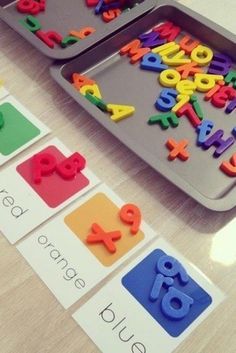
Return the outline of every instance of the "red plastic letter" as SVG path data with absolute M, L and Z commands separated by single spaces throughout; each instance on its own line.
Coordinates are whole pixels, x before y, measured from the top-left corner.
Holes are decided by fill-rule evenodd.
M 51 174 L 55 171 L 57 162 L 54 156 L 48 153 L 40 153 L 35 155 L 34 155 L 32 160 L 33 164 L 33 180 L 36 184 L 40 184 L 42 180 L 42 176 L 47 176 Z
M 56 170 L 57 172 L 62 178 L 66 180 L 70 180 L 74 178 L 78 172 L 85 168 L 86 162 L 86 161 L 82 155 L 81 155 L 77 152 L 76 152 L 57 165 Z
M 133 235 L 137 234 L 137 233 L 139 230 L 141 222 L 141 214 L 140 210 L 136 205 L 132 204 L 125 204 L 121 209 L 119 214 L 120 216 L 120 218 L 123 222 L 131 225 L 130 231 Z

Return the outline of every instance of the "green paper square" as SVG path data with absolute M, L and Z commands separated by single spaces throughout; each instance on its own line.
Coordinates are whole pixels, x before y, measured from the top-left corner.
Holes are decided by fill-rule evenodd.
M 9 155 L 27 143 L 40 134 L 40 130 L 35 126 L 19 111 L 10 103 L 4 103 L 0 105 L 0 111 L 4 120 L 4 125 L 0 129 L 0 153 L 5 156 Z

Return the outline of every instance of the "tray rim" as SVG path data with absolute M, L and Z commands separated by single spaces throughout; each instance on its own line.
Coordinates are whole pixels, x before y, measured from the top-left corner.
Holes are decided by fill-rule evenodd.
M 55 62 L 50 68 L 50 73 L 54 80 L 85 110 L 113 135 L 139 157 L 143 160 L 157 172 L 163 176 L 169 181 L 183 191 L 187 196 L 192 198 L 205 207 L 214 211 L 225 211 L 233 209 L 236 205 L 236 189 L 235 185 L 227 194 L 217 199 L 208 198 L 198 191 L 190 184 L 184 180 L 170 168 L 168 168 L 168 173 L 166 173 L 166 167 L 162 161 L 158 161 L 159 164 L 158 169 L 154 166 L 152 162 L 146 160 L 144 155 L 141 154 L 132 146 L 131 138 L 123 134 L 122 139 L 119 135 L 119 132 L 114 129 L 110 129 L 110 127 L 106 126 L 106 120 L 104 119 L 104 114 L 89 102 L 85 97 L 78 95 L 78 93 L 68 81 L 62 76 L 61 72 L 68 61 L 64 62 L 65 63 Z M 213 30 L 218 32 L 223 36 L 228 38 L 236 46 L 236 35 L 220 26 L 214 22 L 190 9 L 184 5 L 171 0 L 162 0 L 157 2 L 157 6 L 151 12 L 158 10 L 162 6 L 172 6 L 192 17 L 194 16 L 195 19 Z M 69 62 L 74 60 L 72 58 Z M 146 16 L 148 16 L 147 12 Z
M 114 20 L 109 23 L 104 23 L 104 28 L 102 31 L 98 31 L 87 37 L 85 41 L 80 41 L 64 49 L 52 49 L 48 47 L 40 40 L 34 39 L 35 35 L 25 28 L 18 23 L 10 13 L 7 13 L 6 8 L 0 6 L 0 19 L 2 20 L 15 31 L 19 34 L 41 53 L 47 57 L 54 60 L 60 60 L 71 59 L 81 54 L 95 46 L 99 43 L 113 35 L 117 31 L 122 29 L 130 23 L 136 21 L 141 17 L 154 8 L 156 4 L 157 0 L 145 0 L 145 1 L 132 9 L 132 11 L 123 13 L 121 16 Z M 27 15 L 25 13 L 25 18 Z M 85 0 L 78 0 L 83 1 Z

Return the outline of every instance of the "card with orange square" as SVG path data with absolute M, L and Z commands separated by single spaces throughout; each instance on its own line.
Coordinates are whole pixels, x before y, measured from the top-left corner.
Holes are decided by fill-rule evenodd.
M 130 231 L 130 227 L 126 223 L 122 222 L 119 216 L 120 209 L 103 191 L 96 194 L 89 200 L 71 213 L 65 217 L 65 223 L 70 230 L 85 244 L 88 233 L 89 234 L 91 226 L 95 222 L 99 227 L 101 224 L 103 230 L 107 231 L 112 230 L 118 230 L 122 233 L 122 237 L 117 241 L 116 250 L 114 253 L 110 253 L 105 246 L 99 246 L 95 244 L 88 246 L 89 251 L 93 254 L 102 265 L 109 267 L 115 263 L 128 252 L 137 245 L 144 239 L 144 234 L 142 230 L 139 230 L 134 236 Z M 77 221 L 83 219 L 82 223 Z
M 142 211 L 137 205 L 123 202 L 110 188 L 102 184 L 84 196 L 74 205 L 18 245 L 18 249 L 64 307 L 68 308 L 119 266 L 134 253 L 154 237 L 155 233 L 142 219 Z

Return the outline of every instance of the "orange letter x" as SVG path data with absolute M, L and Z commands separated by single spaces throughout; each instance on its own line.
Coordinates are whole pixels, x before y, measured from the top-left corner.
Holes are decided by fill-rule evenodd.
M 186 148 L 188 144 L 188 140 L 186 140 L 184 139 L 178 142 L 177 142 L 173 139 L 168 139 L 168 141 L 166 143 L 167 148 L 171 151 L 168 156 L 169 161 L 170 160 L 174 160 L 177 157 L 184 161 L 186 161 L 189 157 L 189 153 L 184 149 Z
M 105 232 L 98 224 L 94 223 L 92 225 L 92 234 L 89 234 L 86 239 L 87 243 L 91 244 L 98 243 L 102 242 L 110 253 L 115 253 L 116 251 L 116 247 L 113 241 L 118 240 L 122 237 L 122 235 L 120 231 Z

